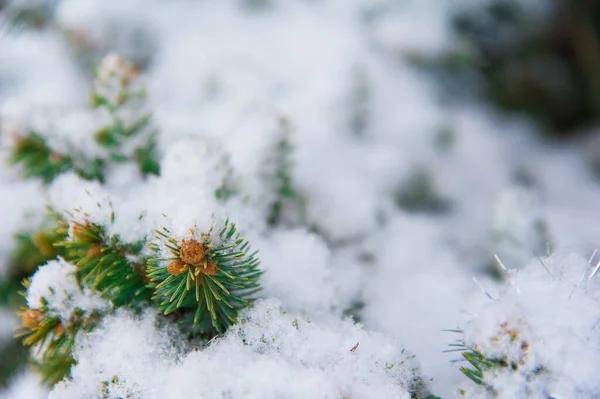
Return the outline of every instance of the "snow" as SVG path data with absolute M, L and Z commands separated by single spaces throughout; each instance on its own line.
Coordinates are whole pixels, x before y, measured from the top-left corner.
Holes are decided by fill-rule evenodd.
M 337 298 L 337 286 L 331 265 L 331 254 L 325 243 L 317 235 L 309 234 L 302 229 L 295 230 L 276 230 L 273 235 L 262 240 L 250 239 L 260 250 L 261 268 L 265 273 L 261 280 L 266 296 L 278 298 L 285 304 L 290 311 L 301 312 L 314 317 L 322 313 L 329 313 L 339 306 Z
M 49 261 L 46 265 L 40 266 L 31 278 L 26 298 L 27 302 L 27 306 L 31 309 L 37 309 L 42 311 L 50 317 L 59 317 L 62 322 L 68 323 L 76 309 L 86 312 L 96 311 L 101 312 L 109 308 L 109 304 L 100 298 L 96 293 L 90 292 L 86 289 L 82 290 L 79 285 L 74 275 L 77 267 L 61 259 L 54 261 Z
M 127 394 L 149 398 L 177 398 L 189 396 L 207 398 L 278 398 L 283 396 L 291 398 L 332 398 L 347 397 L 360 398 L 387 397 L 408 398 L 407 386 L 411 377 L 409 367 L 402 365 L 409 357 L 396 342 L 379 334 L 366 332 L 359 326 L 347 321 L 333 320 L 321 325 L 304 317 L 284 312 L 278 300 L 271 299 L 257 302 L 241 316 L 238 324 L 203 350 L 196 349 L 183 353 L 171 343 L 169 332 L 156 327 L 155 316 L 148 313 L 138 318 L 124 312 L 106 319 L 97 330 L 85 336 L 79 343 L 75 353 L 78 363 L 73 369 L 73 381 L 59 383 L 50 394 L 49 399 L 90 397 L 106 386 L 109 398 Z M 115 353 L 114 347 L 124 348 Z
M 487 303 L 466 326 L 464 332 L 465 342 L 468 347 L 474 347 L 489 358 L 505 358 L 519 365 L 517 370 L 502 369 L 486 377 L 486 382 L 499 392 L 500 397 L 593 397 L 600 388 L 594 375 L 600 364 L 600 355 L 598 351 L 598 322 L 600 315 L 597 278 L 593 275 L 595 264 L 580 256 L 559 253 L 533 262 L 524 269 L 512 272 L 510 285 L 494 300 Z

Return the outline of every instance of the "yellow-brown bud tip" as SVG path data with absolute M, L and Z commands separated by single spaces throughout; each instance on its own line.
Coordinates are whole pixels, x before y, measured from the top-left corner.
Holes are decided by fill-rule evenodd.
M 101 255 L 102 250 L 103 246 L 100 244 L 96 244 L 98 245 L 93 245 L 88 251 L 86 255 L 89 257 L 97 257 Z
M 184 272 L 188 269 L 188 265 L 184 262 L 180 260 L 176 260 L 169 264 L 167 268 L 168 272 L 174 276 L 178 276 Z
M 203 264 L 199 266 L 202 273 L 206 275 L 215 275 L 217 272 L 217 266 L 211 259 L 207 257 L 207 258 Z
M 203 261 L 205 254 L 205 249 L 204 244 L 198 241 L 194 240 L 183 240 L 180 251 L 180 257 L 182 261 L 188 264 L 195 265 L 199 265 Z
M 55 257 L 55 250 L 52 244 L 52 242 L 49 238 L 44 232 L 40 231 L 32 235 L 32 240 L 34 244 L 39 250 L 42 255 L 47 258 Z
M 71 236 L 74 240 L 88 242 L 92 241 L 92 240 L 88 233 L 88 228 L 87 224 L 80 224 L 75 222 L 71 224 Z
M 32 329 L 39 326 L 40 322 L 43 318 L 44 314 L 40 311 L 35 309 L 29 309 L 20 313 L 21 319 L 21 323 L 22 327 Z

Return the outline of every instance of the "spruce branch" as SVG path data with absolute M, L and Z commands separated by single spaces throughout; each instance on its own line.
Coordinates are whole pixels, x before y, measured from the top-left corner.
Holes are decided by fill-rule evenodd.
M 62 320 L 56 316 L 51 316 L 45 304 L 38 309 L 25 308 L 19 314 L 21 318 L 21 325 L 16 333 L 16 337 L 22 340 L 23 345 L 30 347 L 34 358 L 34 364 L 42 376 L 44 382 L 51 386 L 68 376 L 70 368 L 75 362 L 72 356 L 72 352 L 76 335 L 81 332 L 88 332 L 92 330 L 100 318 L 100 314 L 96 311 L 86 312 L 78 308 L 74 309 L 69 320 Z M 24 284 L 28 287 L 28 281 Z
M 17 33 L 22 30 L 29 29 L 39 30 L 43 29 L 52 23 L 54 18 L 54 14 L 55 2 L 51 1 L 38 1 L 36 2 L 13 2 L 6 7 L 4 20 L 0 24 L 0 31 L 9 31 Z M 0 6 L 3 4 L 0 1 Z
M 229 155 L 223 155 L 220 160 L 219 166 L 223 170 L 223 174 L 220 185 L 215 189 L 215 197 L 221 201 L 225 201 L 239 193 L 239 185 L 235 178 L 234 174 L 234 170 L 231 164 Z
M 62 154 L 49 148 L 44 138 L 35 132 L 30 132 L 26 135 L 21 137 L 16 137 L 9 160 L 10 164 L 21 166 L 21 174 L 22 178 L 41 177 L 44 183 L 48 183 L 61 174 L 72 170 L 79 176 L 87 180 L 94 180 L 103 181 L 103 173 L 104 161 L 101 159 L 87 159 L 81 155 L 76 158 L 68 155 Z
M 89 222 L 81 223 L 73 221 L 71 225 L 71 237 L 56 245 L 65 249 L 66 258 L 77 267 L 77 275 L 81 284 L 97 292 L 116 307 L 126 306 L 137 310 L 143 305 L 149 303 L 151 296 L 151 291 L 147 286 L 147 278 L 144 271 L 144 259 L 137 262 L 133 259 L 140 259 L 140 253 L 143 248 L 143 242 L 129 243 L 124 243 L 115 235 L 108 235 L 104 227 Z
M 146 95 L 145 89 L 141 86 L 139 79 L 139 70 L 134 66 L 115 54 L 109 54 L 102 61 L 95 74 L 95 78 L 90 95 L 90 104 L 93 109 L 104 109 L 112 122 L 95 133 L 95 142 L 108 151 L 110 160 L 118 162 L 130 159 L 137 161 L 141 174 L 159 174 L 159 168 L 155 155 L 156 144 L 154 132 L 151 131 L 151 115 L 142 112 L 142 108 Z M 132 154 L 128 153 L 127 149 L 132 141 L 136 141 Z M 142 132 L 147 132 L 146 137 L 137 137 L 143 136 Z
M 521 337 L 519 324 L 513 325 L 508 322 L 504 322 L 499 326 L 497 334 L 492 337 L 492 341 L 498 345 L 503 342 L 506 344 L 499 353 L 497 348 L 493 354 L 488 353 L 476 344 L 468 344 L 465 339 L 449 344 L 453 348 L 446 352 L 461 352 L 462 359 L 453 362 L 466 361 L 469 365 L 460 367 L 460 372 L 475 384 L 484 388 L 491 397 L 498 397 L 497 387 L 490 382 L 490 378 L 500 374 L 522 374 L 526 380 L 530 381 L 546 373 L 547 369 L 542 365 L 532 366 L 528 364 L 527 360 L 529 356 L 530 348 L 529 342 Z M 463 334 L 462 330 L 450 330 L 450 331 Z
M 66 238 L 66 221 L 57 213 L 48 208 L 46 218 L 36 232 L 23 232 L 19 233 L 14 236 L 15 244 L 15 248 L 12 253 L 9 261 L 7 273 L 0 282 L 0 304 L 10 306 L 16 310 L 23 305 L 22 296 L 18 293 L 22 288 L 22 281 L 32 275 L 38 267 L 42 265 L 47 261 L 63 255 L 62 250 L 55 245 Z
M 9 162 L 14 165 L 20 165 L 22 178 L 27 178 L 35 176 L 41 177 L 45 184 L 49 182 L 59 175 L 73 169 L 73 162 L 70 157 L 53 151 L 48 147 L 44 138 L 34 132 L 31 132 L 27 135 L 16 139 L 10 155 Z
M 9 160 L 11 164 L 20 166 L 22 178 L 39 177 L 48 184 L 60 174 L 72 171 L 84 179 L 103 181 L 107 163 L 118 163 L 126 161 L 136 162 L 142 175 L 154 174 L 158 175 L 160 171 L 156 155 L 156 137 L 149 113 L 142 112 L 146 94 L 139 82 L 137 69 L 117 55 L 109 55 L 101 62 L 92 86 L 90 105 L 92 109 L 103 109 L 110 122 L 95 132 L 95 143 L 107 154 L 93 158 L 74 150 L 66 155 L 50 148 L 45 138 L 37 132 L 31 131 L 15 138 Z
M 258 280 L 262 272 L 258 269 L 259 261 L 255 252 L 249 254 L 249 242 L 240 237 L 235 224 L 226 219 L 223 227 L 217 235 L 212 228 L 198 239 L 185 240 L 178 242 L 166 227 L 156 231 L 157 242 L 150 243 L 148 247 L 158 255 L 148 260 L 148 273 L 155 291 L 154 298 L 159 309 L 166 315 L 176 312 L 180 315 L 184 315 L 182 322 L 193 327 L 197 326 L 202 334 L 223 333 L 227 327 L 235 323 L 238 311 L 247 306 L 253 299 L 253 294 L 261 289 Z M 162 247 L 166 248 L 167 257 L 161 256 L 164 252 Z
M 112 303 L 113 307 L 127 307 L 137 310 L 150 301 L 152 290 L 148 288 L 143 266 L 144 260 L 136 263 L 132 260 L 138 258 L 144 243 L 124 243 L 116 236 L 107 234 L 104 227 L 91 223 L 67 222 L 55 213 L 50 214 L 58 219 L 53 231 L 33 235 L 41 248 L 54 248 L 53 255 L 58 255 L 75 265 L 75 277 L 81 290 L 86 287 Z M 46 383 L 51 386 L 69 375 L 70 367 L 75 363 L 72 355 L 73 345 L 77 334 L 90 332 L 103 316 L 104 310 L 94 309 L 87 311 L 75 307 L 67 321 L 62 319 L 48 308 L 46 299 L 42 297 L 42 306 L 35 308 L 24 307 L 20 313 L 21 325 L 16 334 L 25 347 L 30 347 L 35 368 L 39 371 Z M 29 288 L 29 281 L 25 280 L 25 287 Z M 48 234 L 52 239 L 47 239 Z
M 28 351 L 20 342 L 14 339 L 6 339 L 0 346 L 0 371 L 0 390 L 6 388 L 12 378 L 21 373 L 27 364 L 28 358 Z
M 22 232 L 14 236 L 15 248 L 12 253 L 5 276 L 0 282 L 0 304 L 16 311 L 26 305 L 22 293 L 23 281 L 31 276 L 36 270 L 38 266 L 42 265 L 47 261 L 61 255 L 61 250 L 53 245 L 66 238 L 66 230 L 60 227 L 66 225 L 61 216 L 49 209 L 45 220 L 36 232 Z M 0 351 L 0 387 L 5 385 L 8 380 L 18 371 L 27 364 L 28 350 L 16 339 L 8 339 L 1 344 Z
M 292 158 L 293 150 L 293 146 L 290 139 L 291 129 L 286 118 L 280 118 L 276 142 L 275 140 L 273 151 L 273 157 L 271 161 L 274 171 L 267 176 L 268 181 L 275 186 L 275 198 L 271 204 L 269 215 L 267 221 L 270 226 L 280 225 L 283 221 L 283 210 L 287 207 L 294 207 L 298 208 L 299 218 L 302 219 L 304 210 L 305 202 L 295 189 L 292 182 L 292 173 L 293 163 Z
M 135 149 L 134 154 L 134 158 L 140 169 L 140 172 L 144 175 L 150 175 L 148 174 L 159 175 L 160 173 L 160 167 L 158 162 L 156 158 L 156 138 L 154 134 L 151 134 L 145 144 Z

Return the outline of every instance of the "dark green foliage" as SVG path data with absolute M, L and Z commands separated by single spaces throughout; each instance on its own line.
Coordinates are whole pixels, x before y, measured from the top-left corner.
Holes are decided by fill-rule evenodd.
M 248 305 L 253 300 L 253 294 L 260 290 L 258 279 L 262 272 L 258 269 L 259 261 L 255 253 L 249 254 L 249 243 L 236 234 L 236 226 L 227 219 L 218 235 L 212 236 L 212 228 L 207 234 L 203 234 L 201 244 L 204 248 L 204 258 L 196 265 L 183 263 L 181 251 L 183 243 L 178 243 L 171 235 L 169 229 L 156 230 L 157 238 L 172 256 L 151 258 L 148 262 L 148 274 L 155 289 L 155 300 L 158 308 L 166 315 L 175 313 L 182 324 L 198 328 L 201 334 L 212 336 L 216 333 L 223 333 L 227 327 L 235 323 L 238 311 Z M 148 246 L 160 257 L 163 250 L 160 244 L 152 243 Z M 179 265 L 175 274 L 172 267 Z
M 485 372 L 494 368 L 507 367 L 507 361 L 495 359 L 489 359 L 476 350 L 470 350 L 462 353 L 463 358 L 472 366 L 472 368 L 464 366 L 460 367 L 460 371 L 467 377 L 475 383 L 479 385 L 486 385 L 483 379 Z
M 16 247 L 12 254 L 8 272 L 0 282 L 0 304 L 7 306 L 17 310 L 23 302 L 23 297 L 17 293 L 22 289 L 22 281 L 33 273 L 37 267 L 42 264 L 47 260 L 38 248 L 33 241 L 31 234 L 25 233 L 15 235 Z
M 348 308 L 344 309 L 343 316 L 345 318 L 351 317 L 353 321 L 357 323 L 361 323 L 362 319 L 361 314 L 365 306 L 365 302 L 359 299 L 351 302 Z
M 70 367 L 76 363 L 71 355 L 71 346 L 63 353 L 58 353 L 54 356 L 48 356 L 44 358 L 42 362 L 34 361 L 33 362 L 34 369 L 42 376 L 42 382 L 46 385 L 51 387 L 66 378 L 70 378 Z
M 15 145 L 12 147 L 10 161 L 14 165 L 21 165 L 21 174 L 23 178 L 36 177 L 40 177 L 47 184 L 60 174 L 73 170 L 76 174 L 85 179 L 103 181 L 103 172 L 104 162 L 99 159 L 86 159 L 82 157 L 75 160 L 69 156 L 63 155 L 51 150 L 46 144 L 46 140 L 35 132 L 31 132 L 26 136 L 17 139 Z
M 20 372 L 26 366 L 28 358 L 28 351 L 17 339 L 8 339 L 0 343 L 0 390 L 8 385 L 8 382 Z
M 38 267 L 43 264 L 48 260 L 53 259 L 57 256 L 62 254 L 59 248 L 56 248 L 55 244 L 63 240 L 66 236 L 66 230 L 64 230 L 65 223 L 59 215 L 49 210 L 48 215 L 45 221 L 36 233 L 25 232 L 15 235 L 15 248 L 12 253 L 8 265 L 8 269 L 7 273 L 0 282 L 0 304 L 4 306 L 8 306 L 14 309 L 19 309 L 23 304 L 23 299 L 19 292 L 22 288 L 22 281 L 32 275 Z
M 451 205 L 449 201 L 440 197 L 435 190 L 434 184 L 430 175 L 425 169 L 419 169 L 409 179 L 395 194 L 395 202 L 398 207 L 411 212 L 442 213 L 449 212 Z
M 66 221 L 56 214 L 50 211 L 49 218 L 53 223 L 33 235 L 20 235 L 22 242 L 15 256 L 24 264 L 31 266 L 34 270 L 28 270 L 27 274 L 31 274 L 36 268 L 47 260 L 59 256 L 72 263 L 77 267 L 77 276 L 81 286 L 87 286 L 112 302 L 115 307 L 126 306 L 137 310 L 143 303 L 149 303 L 152 291 L 146 286 L 143 264 L 135 264 L 127 258 L 137 256 L 143 247 L 142 243 L 122 244 L 117 237 L 107 235 L 102 227 L 92 224 L 80 224 L 72 222 L 70 238 L 68 238 L 69 227 Z M 61 320 L 57 317 L 48 315 L 48 311 L 44 306 L 40 309 L 24 309 L 21 313 L 22 325 L 17 334 L 24 346 L 32 348 L 32 360 L 35 367 L 41 374 L 45 383 L 51 386 L 67 376 L 73 363 L 72 350 L 75 338 L 81 331 L 90 332 L 103 315 L 93 312 L 89 314 L 75 308 L 70 320 Z
M 79 309 L 74 309 L 70 320 L 61 320 L 57 317 L 48 315 L 48 311 L 44 306 L 39 309 L 27 309 L 21 312 L 22 324 L 16 336 L 21 339 L 24 345 L 31 348 L 35 366 L 42 376 L 44 382 L 50 386 L 55 384 L 67 376 L 74 361 L 72 353 L 76 335 L 82 331 L 90 332 L 101 316 L 94 312 L 87 314 Z
M 160 167 L 156 157 L 156 144 L 154 135 L 151 135 L 148 140 L 145 146 L 140 147 L 135 150 L 134 154 L 136 163 L 139 165 L 140 172 L 144 175 L 150 175 L 148 174 L 156 175 L 160 175 Z
M 142 258 L 138 263 L 130 261 L 133 257 L 138 257 L 143 247 L 143 243 L 122 243 L 118 237 L 107 235 L 103 227 L 91 223 L 83 224 L 72 222 L 71 237 L 58 245 L 65 249 L 65 258 L 77 267 L 77 274 L 82 285 L 90 288 L 112 303 L 116 307 L 126 306 L 135 309 L 149 302 L 152 294 L 150 289 L 146 286 L 147 282 Z
M 305 205 L 304 200 L 293 187 L 291 173 L 293 165 L 292 158 L 293 147 L 290 140 L 290 126 L 285 118 L 280 119 L 279 133 L 273 151 L 273 158 L 269 164 L 274 169 L 274 173 L 268 175 L 268 179 L 274 186 L 276 190 L 275 199 L 272 203 L 269 215 L 267 221 L 269 225 L 274 226 L 284 223 L 283 212 L 284 208 L 294 208 L 299 214 L 299 218 L 302 219 Z
M 22 293 L 23 286 L 22 282 L 31 276 L 39 266 L 61 254 L 61 250 L 54 245 L 66 238 L 66 230 L 62 228 L 65 222 L 55 213 L 49 210 L 47 219 L 36 233 L 19 233 L 14 237 L 16 242 L 8 264 L 8 269 L 6 274 L 0 282 L 0 304 L 16 311 L 26 305 Z M 5 385 L 10 378 L 27 363 L 28 352 L 18 340 L 12 339 L 3 342 L 0 346 L 0 387 Z
M 82 157 L 78 158 L 74 163 L 74 172 L 79 176 L 84 179 L 89 180 L 96 180 L 100 182 L 104 182 L 104 173 L 105 161 L 101 159 L 86 159 Z
M 414 368 L 410 370 L 413 374 L 408 390 L 411 396 L 411 399 L 442 399 L 432 394 L 429 390 L 429 387 L 427 383 L 423 378 L 420 373 L 420 368 Z
M 159 309 L 186 331 L 211 337 L 222 332 L 235 321 L 238 311 L 252 301 L 254 293 L 261 289 L 257 281 L 260 274 L 256 253 L 249 254 L 249 243 L 237 234 L 235 225 L 226 219 L 222 231 L 211 237 L 212 229 L 202 237 L 203 253 L 203 264 L 186 265 L 186 270 L 180 275 L 173 275 L 163 262 L 181 258 L 179 244 L 168 235 L 168 229 L 156 232 L 174 257 L 166 259 L 155 258 L 148 260 L 143 257 L 144 242 L 123 243 L 118 236 L 107 234 L 105 227 L 92 223 L 71 222 L 70 226 L 56 214 L 50 212 L 55 224 L 31 236 L 22 236 L 24 248 L 19 252 L 31 256 L 23 258 L 22 262 L 34 268 L 48 259 L 58 255 L 76 266 L 76 276 L 80 286 L 89 288 L 111 302 L 114 308 L 127 307 L 137 311 L 154 302 Z M 104 315 L 96 311 L 88 313 L 75 308 L 69 320 L 63 320 L 51 314 L 45 305 L 38 309 L 23 308 L 21 314 L 22 324 L 16 335 L 24 345 L 32 349 L 32 361 L 46 383 L 51 386 L 69 375 L 70 368 L 74 363 L 72 351 L 77 333 L 91 331 Z M 150 244 L 153 250 L 160 252 L 159 244 Z M 29 254 L 28 248 L 38 250 Z
M 493 357 L 487 356 L 476 347 L 468 347 L 465 342 L 460 341 L 449 345 L 454 348 L 446 352 L 453 352 L 457 351 L 461 353 L 462 358 L 453 362 L 465 361 L 470 365 L 460 367 L 460 372 L 464 375 L 471 381 L 476 384 L 484 387 L 495 398 L 497 395 L 496 389 L 485 381 L 486 374 L 494 369 L 498 371 L 502 369 L 510 373 L 517 373 L 524 374 L 528 381 L 547 372 L 543 366 L 539 366 L 528 370 L 524 369 L 525 365 L 524 361 L 527 357 L 527 353 L 529 349 L 529 345 L 526 341 L 519 339 L 519 334 L 517 330 L 511 329 L 505 329 L 506 325 L 502 326 L 503 330 L 518 347 L 521 350 L 518 356 L 509 357 L 507 354 Z M 462 330 L 450 330 L 451 332 L 462 333 Z
M 229 156 L 223 156 L 221 160 L 221 167 L 224 171 L 223 177 L 220 185 L 216 188 L 215 192 L 215 196 L 218 200 L 225 201 L 239 193 L 239 188 L 237 183 L 234 178 L 234 174 L 233 169 L 230 162 Z
M 91 108 L 105 108 L 108 112 L 112 119 L 112 123 L 102 128 L 96 132 L 94 138 L 98 146 L 106 149 L 107 155 L 99 158 L 89 158 L 74 151 L 68 155 L 59 153 L 49 148 L 45 138 L 35 132 L 30 132 L 16 139 L 11 151 L 9 160 L 12 164 L 20 166 L 22 178 L 39 177 L 47 184 L 62 173 L 73 171 L 79 176 L 88 180 L 104 181 L 105 168 L 108 163 L 118 163 L 126 161 L 132 161 L 136 162 L 142 175 L 159 174 L 159 166 L 156 156 L 156 139 L 151 127 L 151 115 L 144 114 L 134 121 L 126 124 L 119 115 L 120 110 L 134 101 L 139 102 L 145 98 L 145 92 L 141 88 L 130 92 L 130 87 L 137 77 L 137 70 L 122 60 L 122 68 L 127 75 L 120 80 L 122 86 L 116 99 L 111 101 L 94 90 L 91 95 Z M 140 143 L 133 151 L 125 149 L 133 139 Z M 145 137 L 139 138 L 143 132 L 147 133 Z M 97 77 L 96 85 L 101 83 Z
M 143 114 L 133 121 L 126 122 L 120 115 L 119 111 L 124 107 L 128 107 L 138 112 L 141 104 L 145 99 L 146 95 L 145 90 L 137 85 L 137 80 L 139 72 L 134 66 L 118 58 L 118 67 L 108 72 L 107 76 L 101 76 L 100 72 L 96 72 L 96 79 L 90 97 L 91 108 L 105 108 L 112 120 L 112 124 L 108 125 L 97 131 L 94 138 L 97 144 L 108 151 L 110 160 L 116 162 L 126 161 L 131 158 L 138 164 L 140 171 L 143 175 L 152 174 L 159 175 L 159 165 L 155 158 L 156 145 L 154 133 L 150 132 L 140 145 L 134 149 L 132 157 L 123 151 L 125 143 L 132 140 L 143 132 L 151 129 L 151 114 Z M 114 84 L 113 79 L 118 84 L 117 93 L 111 93 L 115 98 L 105 96 L 99 88 L 110 87 Z
M 21 309 L 21 325 L 15 337 L 24 345 L 14 345 L 19 342 L 13 339 L 0 348 L 0 354 L 7 354 L 0 361 L 0 387 L 26 362 L 29 348 L 30 361 L 49 387 L 70 376 L 70 369 L 75 362 L 72 353 L 77 334 L 91 332 L 106 313 L 122 307 L 140 311 L 143 307 L 155 305 L 167 316 L 160 323 L 176 323 L 186 332 L 204 338 L 223 332 L 236 321 L 238 311 L 249 304 L 260 287 L 258 280 L 261 273 L 256 252 L 250 253 L 249 243 L 237 234 L 236 225 L 226 220 L 218 235 L 211 230 L 202 236 L 202 244 L 206 252 L 202 264 L 188 264 L 182 274 L 173 275 L 165 262 L 173 259 L 154 258 L 149 261 L 145 255 L 146 242 L 124 242 L 119 236 L 108 234 L 106 226 L 92 223 L 85 218 L 83 222 L 69 221 L 51 210 L 46 223 L 36 232 L 16 235 L 17 246 L 10 263 L 7 277 L 0 282 L 0 300 L 2 304 Z M 91 101 L 92 108 L 104 108 L 111 118 L 110 123 L 95 133 L 94 142 L 106 154 L 92 159 L 73 151 L 67 156 L 52 150 L 42 135 L 32 132 L 17 139 L 12 150 L 10 161 L 21 168 L 23 177 L 38 177 L 47 184 L 61 174 L 71 171 L 86 179 L 104 182 L 105 169 L 111 164 L 135 161 L 143 175 L 159 174 L 159 165 L 156 158 L 157 142 L 150 115 L 141 113 L 145 92 L 135 84 L 138 70 L 120 58 L 113 58 L 108 61 L 94 83 Z M 47 261 L 60 258 L 76 266 L 75 277 L 81 290 L 88 289 L 111 303 L 109 310 L 84 311 L 75 307 L 67 320 L 57 316 L 44 302 L 40 308 L 27 308 L 23 299 L 22 284 L 27 288 L 32 274 Z M 238 192 L 230 167 L 216 193 L 218 198 L 225 200 Z M 181 262 L 180 245 L 169 236 L 169 231 L 165 229 L 156 232 L 172 255 Z M 293 197 L 289 178 L 286 172 L 278 175 L 282 197 Z M 136 119 L 124 121 L 124 115 L 143 115 Z M 151 244 L 151 248 L 160 253 L 160 244 Z M 119 379 L 114 379 L 105 386 L 117 383 Z M 112 90 L 116 77 L 117 91 Z
M 517 0 L 494 0 L 475 7 L 462 10 L 455 15 L 453 22 L 454 29 L 465 45 L 460 49 L 450 50 L 432 63 L 424 61 L 438 71 L 445 82 L 454 82 L 453 88 L 470 87 L 503 109 L 531 116 L 556 137 L 568 137 L 577 129 L 597 121 L 600 115 L 600 2 L 593 0 L 560 0 L 548 5 L 550 12 L 546 15 L 527 11 L 527 7 Z
M 34 132 L 30 132 L 27 136 L 18 139 L 12 149 L 10 161 L 14 165 L 20 165 L 22 178 L 37 177 L 41 177 L 45 183 L 52 181 L 55 177 L 72 169 L 73 163 L 71 158 L 55 152 L 50 149 L 43 138 Z
M 5 19 L 0 29 L 1 32 L 5 28 L 12 31 L 18 31 L 24 29 L 40 29 L 44 28 L 50 24 L 54 15 L 54 11 L 55 1 L 43 0 L 38 1 L 20 2 L 15 2 L 7 5 L 4 11 L 6 14 Z M 3 1 L 0 1 L 0 9 L 3 9 Z

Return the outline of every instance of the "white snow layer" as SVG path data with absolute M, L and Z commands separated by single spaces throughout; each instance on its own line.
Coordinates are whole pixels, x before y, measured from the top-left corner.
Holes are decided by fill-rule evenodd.
M 51 317 L 57 316 L 64 322 L 68 323 L 73 313 L 77 309 L 86 312 L 97 310 L 100 312 L 108 308 L 108 303 L 102 299 L 95 292 L 90 292 L 87 288 L 81 289 L 74 274 L 76 270 L 75 266 L 61 259 L 59 259 L 40 266 L 31 278 L 26 298 L 28 308 L 41 310 Z
M 222 337 L 213 340 L 207 348 L 182 355 L 170 342 L 168 333 L 156 328 L 154 315 L 148 313 L 139 319 L 125 312 L 104 320 L 102 326 L 79 341 L 75 354 L 78 364 L 72 369 L 73 380 L 57 384 L 48 399 L 69 398 L 90 398 L 105 390 L 108 397 L 179 398 L 185 397 L 246 399 L 307 398 L 409 398 L 407 389 L 412 377 L 406 364 L 408 356 L 397 343 L 377 333 L 370 333 L 349 321 L 330 320 L 323 325 L 301 316 L 285 313 L 277 299 L 261 300 L 241 315 L 239 322 Z
M 482 307 L 464 329 L 464 343 L 490 358 L 503 360 L 517 367 L 504 367 L 485 373 L 484 380 L 502 398 L 593 398 L 600 392 L 600 383 L 595 376 L 600 363 L 599 341 L 600 299 L 599 291 L 600 283 L 595 274 L 600 263 L 592 263 L 587 259 L 574 255 L 555 254 L 551 257 L 532 261 L 525 269 L 511 272 L 508 286 L 498 297 L 491 300 Z M 486 397 L 486 388 L 463 385 L 469 394 Z

